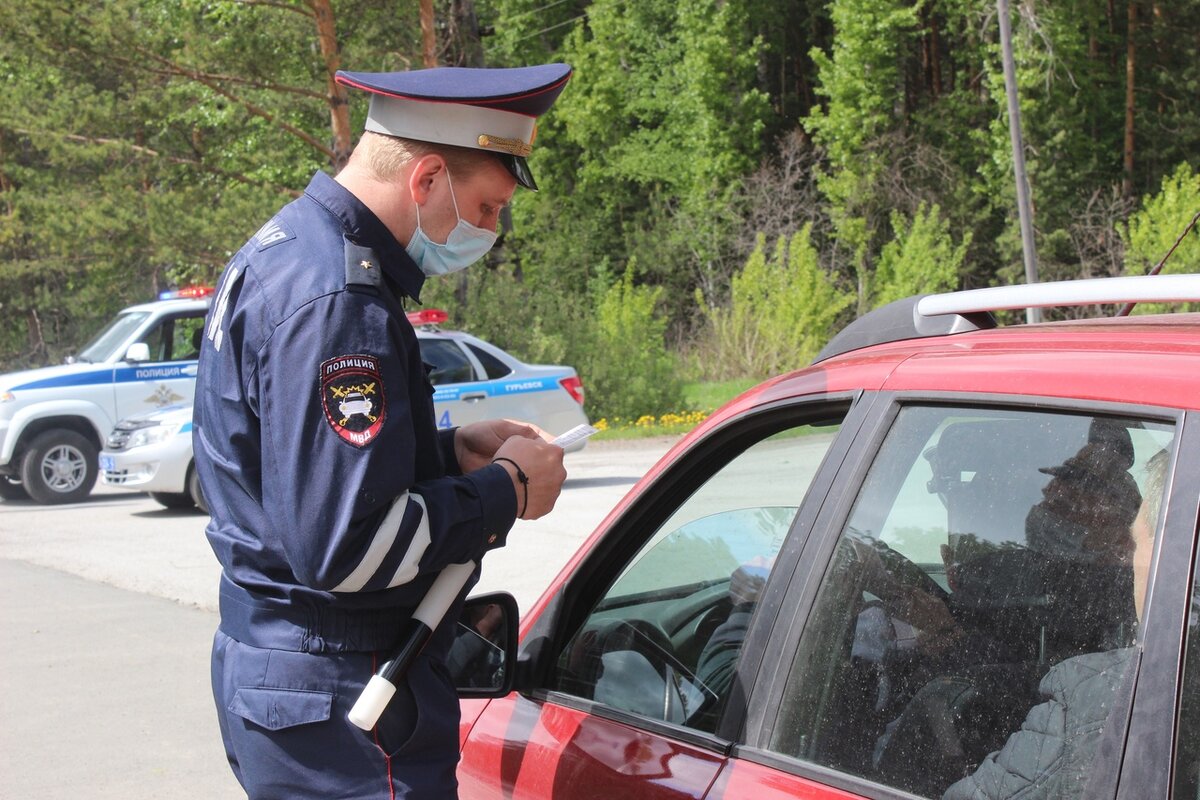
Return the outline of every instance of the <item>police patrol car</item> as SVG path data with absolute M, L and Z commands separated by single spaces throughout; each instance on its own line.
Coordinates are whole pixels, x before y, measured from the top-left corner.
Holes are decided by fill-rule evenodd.
M 435 391 L 433 398 L 439 428 L 456 427 L 489 418 L 507 418 L 531 422 L 556 436 L 588 421 L 583 409 L 584 388 L 575 370 L 567 366 L 526 364 L 496 346 L 462 332 L 441 330 L 438 326 L 448 318 L 445 310 L 427 309 L 407 315 L 417 332 L 423 360 L 432 367 L 429 376 Z M 104 484 L 148 493 L 166 508 L 206 507 L 193 466 L 191 439 L 191 406 L 190 402 L 124 419 L 116 426 L 99 456 Z M 374 422 L 375 406 L 368 393 L 360 388 L 338 398 L 337 411 L 346 419 L 357 415 Z M 585 444 L 582 440 L 567 450 L 578 450 Z
M 89 495 L 97 479 L 100 445 L 119 419 L 176 404 L 190 405 L 194 395 L 198 348 L 212 289 L 192 288 L 164 294 L 159 301 L 125 308 L 67 364 L 0 375 L 0 498 L 13 499 L 27 496 L 43 504 L 75 502 Z

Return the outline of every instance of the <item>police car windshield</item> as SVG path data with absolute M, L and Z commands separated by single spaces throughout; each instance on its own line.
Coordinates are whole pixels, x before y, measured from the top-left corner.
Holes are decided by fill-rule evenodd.
M 94 363 L 109 361 L 114 355 L 121 355 L 117 351 L 149 315 L 149 312 L 126 312 L 120 314 L 95 336 L 92 341 L 81 350 L 76 359 L 81 362 Z

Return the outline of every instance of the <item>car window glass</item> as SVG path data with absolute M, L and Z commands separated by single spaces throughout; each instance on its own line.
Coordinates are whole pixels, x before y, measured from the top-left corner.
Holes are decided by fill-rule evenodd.
M 100 363 L 108 360 L 116 354 L 116 349 L 120 347 L 146 319 L 148 312 L 127 312 L 117 316 L 80 351 L 77 360 L 86 363 Z
M 1193 571 L 1193 583 L 1187 623 L 1182 689 L 1180 704 L 1172 796 L 1173 800 L 1200 800 L 1200 553 L 1198 553 L 1196 566 Z
M 455 342 L 445 339 L 419 338 L 419 344 L 423 361 L 430 367 L 429 380 L 434 386 L 455 383 L 471 382 L 477 380 L 474 369 L 464 352 Z
M 201 316 L 175 318 L 172 333 L 172 342 L 169 360 L 176 361 L 198 359 L 201 342 L 203 337 L 205 318 Z
M 673 512 L 628 562 L 561 653 L 550 687 L 615 708 L 712 732 L 731 687 L 741 644 L 757 600 L 805 493 L 839 426 L 835 423 L 794 427 L 756 442 L 715 472 Z
M 513 372 L 511 367 L 492 354 L 470 343 L 465 344 L 479 361 L 483 368 L 488 379 L 493 380 L 505 377 Z
M 1054 413 L 909 407 L 901 411 L 870 468 L 817 594 L 786 686 L 770 749 L 924 797 L 954 799 L 985 796 L 984 787 L 1004 785 L 1007 797 L 1025 782 L 1042 787 L 1039 797 L 1081 798 L 1105 721 L 1124 725 L 1128 710 L 1116 700 L 1129 666 L 1157 518 L 1140 530 L 1144 497 L 1163 493 L 1151 476 L 1164 472 L 1173 426 L 1146 420 Z
M 204 323 L 204 316 L 172 317 L 164 319 L 138 340 L 148 345 L 150 361 L 163 362 L 198 359 L 199 346 Z

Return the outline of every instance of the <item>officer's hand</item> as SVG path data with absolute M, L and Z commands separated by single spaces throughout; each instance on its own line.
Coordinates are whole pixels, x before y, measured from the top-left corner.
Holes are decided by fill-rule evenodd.
M 517 465 L 527 477 L 527 484 L 523 487 L 518 478 L 517 467 L 507 461 L 498 461 L 510 474 L 516 491 L 518 515 L 521 519 L 536 519 L 550 512 L 555 504 L 566 476 L 566 471 L 563 466 L 563 449 L 540 438 L 515 436 L 505 441 L 496 451 L 494 457 L 509 459 Z
M 518 437 L 534 439 L 545 438 L 547 434 L 535 425 L 504 419 L 495 419 L 470 424 L 457 429 L 455 435 L 455 451 L 462 473 L 470 472 L 487 465 L 495 455 L 499 447 L 509 438 Z

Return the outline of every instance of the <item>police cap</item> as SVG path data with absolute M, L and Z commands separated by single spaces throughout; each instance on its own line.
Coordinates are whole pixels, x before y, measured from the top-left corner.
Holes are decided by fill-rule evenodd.
M 571 67 L 563 63 L 514 68 L 468 68 L 446 67 L 400 72 L 374 73 L 337 71 L 335 78 L 340 84 L 372 93 L 365 129 L 373 132 L 416 140 L 482 150 L 494 153 L 522 186 L 532 190 L 538 189 L 526 162 L 536 134 L 536 118 L 551 108 L 571 75 Z

